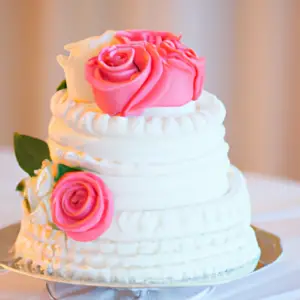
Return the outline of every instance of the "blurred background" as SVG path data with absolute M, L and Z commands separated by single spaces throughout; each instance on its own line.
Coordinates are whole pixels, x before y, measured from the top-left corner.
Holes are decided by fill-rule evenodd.
M 147 29 L 171 31 L 175 33 L 182 33 L 184 42 L 206 58 L 207 73 L 205 89 L 217 95 L 227 105 L 227 139 L 231 146 L 230 159 L 243 170 L 257 172 L 300 180 L 300 0 L 294 0 L 84 0 L 0 0 L 0 32 L 1 36 L 0 59 L 0 147 L 9 147 L 12 143 L 12 132 L 17 131 L 42 138 L 47 137 L 47 127 L 50 116 L 49 106 L 50 98 L 64 76 L 62 70 L 56 61 L 56 55 L 63 53 L 64 44 L 95 35 L 99 35 L 107 29 Z

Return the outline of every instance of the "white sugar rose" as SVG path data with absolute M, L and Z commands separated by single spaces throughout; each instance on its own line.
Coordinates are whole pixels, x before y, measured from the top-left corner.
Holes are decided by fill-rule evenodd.
M 39 197 L 42 197 L 48 194 L 52 191 L 54 183 L 53 170 L 53 165 L 50 161 L 46 160 L 44 161 L 43 162 L 42 167 L 41 169 L 37 171 L 36 184 L 36 192 Z
M 46 200 L 47 203 L 50 194 L 51 194 L 54 184 L 53 168 L 53 164 L 49 161 L 45 160 L 42 165 L 41 169 L 36 172 L 36 176 L 31 178 L 27 179 L 26 184 L 25 195 L 28 200 L 31 210 L 33 212 L 38 205 L 40 201 Z
M 59 55 L 57 58 L 57 60 L 64 70 L 67 84 L 68 93 L 68 97 L 74 100 L 86 102 L 94 102 L 94 98 L 91 86 L 85 79 L 85 65 L 88 60 L 93 57 L 99 54 L 100 50 L 105 47 L 110 46 L 119 42 L 117 38 L 115 38 L 115 31 L 106 31 L 103 35 L 99 36 L 92 37 L 73 43 L 67 45 L 63 48 L 70 52 L 69 56 Z

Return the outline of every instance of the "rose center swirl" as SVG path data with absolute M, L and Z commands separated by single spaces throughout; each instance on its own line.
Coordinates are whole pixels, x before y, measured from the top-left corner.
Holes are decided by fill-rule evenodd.
M 124 52 L 110 52 L 104 59 L 106 64 L 111 67 L 116 67 L 122 65 L 128 61 L 129 57 L 128 53 Z

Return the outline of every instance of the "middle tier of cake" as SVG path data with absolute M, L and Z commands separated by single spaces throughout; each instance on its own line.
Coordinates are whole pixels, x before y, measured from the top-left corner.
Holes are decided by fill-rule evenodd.
M 223 123 L 225 116 L 225 109 L 223 105 L 216 97 L 204 91 L 198 100 L 178 108 L 159 108 L 147 110 L 144 116 L 127 118 L 104 115 L 95 104 L 78 102 L 68 98 L 66 91 L 59 91 L 53 96 L 51 106 L 53 117 L 49 127 L 49 143 L 52 159 L 56 162 L 64 163 L 73 166 L 78 166 L 97 173 L 113 193 L 115 204 L 117 210 L 160 210 L 205 202 L 220 197 L 229 190 L 228 174 L 230 163 L 228 157 L 228 145 L 224 140 L 225 130 Z

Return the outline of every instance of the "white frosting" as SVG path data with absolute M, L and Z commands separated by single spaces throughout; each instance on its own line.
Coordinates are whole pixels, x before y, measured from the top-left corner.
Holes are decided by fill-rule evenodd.
M 24 196 L 28 200 L 31 210 L 34 211 L 41 201 L 48 205 L 50 194 L 52 190 L 54 183 L 52 168 L 52 162 L 45 160 L 41 169 L 36 171 L 36 176 L 27 178 L 25 187 Z
M 37 196 L 42 197 L 52 192 L 52 190 L 54 183 L 52 163 L 48 161 L 44 161 L 43 163 L 43 167 L 39 170 L 36 173 L 36 177 L 34 177 L 34 179 L 36 178 L 36 186 L 35 191 L 36 189 Z
M 205 91 L 198 100 L 184 107 L 172 108 L 164 108 L 148 110 L 147 115 L 152 114 L 152 118 L 144 116 L 126 118 L 103 115 L 94 104 L 77 103 L 67 97 L 64 91 L 57 92 L 51 102 L 51 108 L 54 115 L 49 127 L 49 145 L 52 157 L 55 161 L 82 167 L 94 172 L 98 173 L 113 193 L 116 210 L 124 210 L 163 209 L 177 207 L 187 204 L 194 204 L 222 196 L 228 189 L 228 182 L 227 173 L 230 165 L 228 157 L 228 145 L 224 142 L 225 129 L 222 123 L 225 116 L 225 109 L 222 103 L 214 96 Z
M 242 266 L 247 263 L 258 259 L 259 251 L 253 231 L 249 226 L 250 222 L 250 216 L 249 197 L 243 177 L 237 169 L 233 168 L 229 175 L 230 179 L 230 190 L 227 195 L 206 203 L 171 210 L 159 211 L 139 211 L 133 212 L 119 211 L 115 217 L 111 228 L 101 237 L 96 241 L 85 243 L 76 242 L 64 237 L 63 233 L 55 230 L 51 230 L 48 226 L 36 224 L 36 219 L 32 221 L 34 214 L 28 215 L 23 219 L 21 233 L 16 244 L 16 254 L 33 260 L 47 270 L 53 270 L 64 276 L 72 276 L 75 280 L 85 276 L 97 280 L 107 280 L 128 281 L 131 277 L 137 282 L 152 279 L 161 279 L 166 276 L 178 280 L 183 279 L 184 276 L 197 277 L 220 272 Z
M 196 104 L 198 104 L 194 101 L 192 101 L 188 103 L 180 107 L 181 108 L 175 107 L 170 107 L 148 108 L 143 112 L 143 116 L 147 118 L 148 117 L 154 117 L 152 116 L 159 117 L 178 117 L 184 115 L 188 115 L 189 113 L 193 113 L 196 109 Z
M 48 190 L 52 183 L 51 172 L 47 164 L 40 170 L 31 197 L 36 204 L 31 213 L 25 210 L 21 231 L 16 243 L 16 254 L 31 260 L 47 272 L 55 272 L 62 276 L 78 279 L 125 282 L 131 280 L 139 283 L 149 280 L 162 280 L 167 277 L 173 280 L 181 280 L 187 277 L 192 278 L 203 277 L 248 265 L 244 272 L 250 272 L 255 266 L 260 252 L 250 222 L 250 204 L 248 191 L 242 173 L 230 165 L 228 154 L 229 147 L 224 140 L 225 130 L 223 123 L 226 112 L 222 103 L 214 96 L 204 91 L 199 99 L 182 107 L 170 108 L 155 108 L 147 110 L 143 116 L 125 118 L 121 117 L 111 117 L 102 113 L 94 103 L 84 103 L 70 96 L 69 91 L 59 91 L 53 97 L 51 103 L 53 117 L 49 126 L 49 146 L 54 163 L 64 163 L 71 166 L 79 166 L 99 175 L 112 192 L 115 210 L 111 226 L 101 237 L 94 241 L 85 243 L 77 242 L 65 236 L 63 232 L 51 228 L 48 224 L 52 223 Z
M 93 170 L 97 173 L 113 176 L 151 176 L 179 174 L 185 174 L 189 172 L 191 168 L 200 170 L 199 172 L 212 168 L 228 168 L 229 162 L 227 154 L 228 154 L 229 147 L 226 143 L 207 153 L 199 158 L 184 161 L 173 164 L 142 164 L 131 162 L 119 162 L 106 159 L 95 158 L 83 152 L 59 145 L 52 141 L 48 141 L 52 149 L 52 157 L 57 161 L 74 166 L 80 166 L 85 169 L 89 170 Z
M 136 137 L 162 136 L 167 137 L 173 137 L 184 136 L 191 133 L 195 133 L 202 134 L 202 131 L 206 129 L 208 122 L 211 126 L 222 124 L 226 115 L 226 111 L 223 103 L 210 93 L 203 91 L 200 97 L 197 101 L 193 101 L 181 107 L 162 108 L 153 108 L 146 110 L 143 116 L 133 117 L 128 117 L 111 116 L 102 113 L 95 103 L 86 103 L 78 102 L 69 97 L 69 88 L 67 93 L 66 89 L 55 93 L 51 101 L 51 110 L 55 118 L 53 122 L 57 119 L 62 119 L 65 124 L 71 129 L 78 133 L 93 137 L 112 136 L 118 136 L 123 137 L 127 136 Z M 51 124 L 49 133 L 52 135 L 52 129 Z

